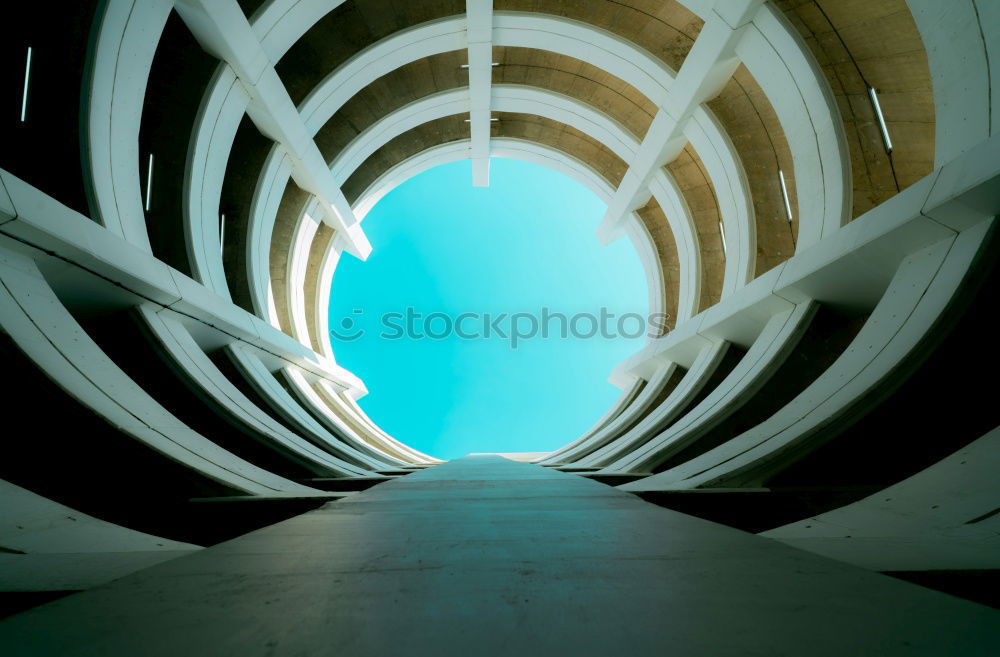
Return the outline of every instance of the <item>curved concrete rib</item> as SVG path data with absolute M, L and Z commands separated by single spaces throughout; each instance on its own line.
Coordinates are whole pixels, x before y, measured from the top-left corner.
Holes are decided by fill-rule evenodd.
M 668 316 L 665 305 L 666 301 L 664 265 L 661 261 L 648 226 L 639 221 L 634 213 L 630 213 L 623 224 L 623 228 L 643 268 L 647 285 L 648 315 L 652 317 L 659 317 Z M 647 334 L 647 342 L 651 339 Z
M 495 44 L 537 48 L 571 56 L 607 70 L 635 87 L 657 103 L 663 102 L 674 74 L 661 61 L 636 46 L 609 33 L 580 22 L 554 16 L 514 12 L 496 12 Z M 399 66 L 421 58 L 464 47 L 464 18 L 449 18 L 427 23 L 392 35 L 361 52 L 323 80 L 301 105 L 300 110 L 308 126 L 315 132 L 353 95 L 379 77 Z M 696 232 L 689 211 L 668 215 L 678 248 L 682 286 L 678 315 L 684 320 L 697 310 L 699 282 L 693 280 L 700 275 Z M 710 134 L 715 151 L 728 154 L 719 167 L 712 167 L 714 177 L 726 171 L 728 178 L 712 180 L 719 189 L 732 188 L 741 168 L 731 145 L 715 123 L 709 122 Z M 754 230 L 752 216 L 731 218 L 729 213 L 726 220 L 740 223 L 729 231 L 741 239 Z M 567 123 L 573 113 L 562 111 L 555 116 L 551 107 L 545 115 Z M 660 196 L 679 194 L 676 186 L 660 184 Z M 373 200 L 360 202 L 358 218 L 374 204 Z M 625 145 L 633 140 L 615 137 L 607 142 Z M 335 161 L 334 166 L 340 181 L 346 179 L 350 172 L 340 172 Z M 626 149 L 618 154 L 629 160 L 634 149 Z M 525 86 L 535 94 L 551 93 Z M 671 202 L 671 206 L 687 207 L 685 203 Z M 593 126 L 586 126 L 583 130 L 592 135 Z M 515 112 L 514 105 L 509 100 L 508 109 Z M 657 177 L 662 178 L 666 173 L 658 172 Z M 388 124 L 384 118 L 379 125 Z
M 283 493 L 305 495 L 322 493 L 264 470 L 225 450 L 180 422 L 123 372 L 83 330 L 58 299 L 33 262 L 0 249 L 0 283 L 0 322 L 19 348 L 69 395 L 107 422 L 112 428 L 134 438 L 164 457 L 187 467 L 210 480 L 241 493 L 272 496 Z
M 84 152 L 89 161 L 85 167 L 98 215 L 94 218 L 114 233 L 146 251 L 151 250 L 146 229 L 141 192 L 138 138 L 145 90 L 158 40 L 174 4 L 174 0 L 107 0 L 98 26 L 93 27 L 95 34 L 89 84 L 84 97 L 89 99 L 85 109 L 83 136 L 86 143 Z
M 339 263 L 342 250 L 337 243 L 336 235 L 327 246 L 322 258 L 318 271 L 319 280 L 316 284 L 313 299 L 307 299 L 307 303 L 311 303 L 314 309 L 316 328 L 316 339 L 318 343 L 320 353 L 331 361 L 335 360 L 330 336 L 329 319 L 329 304 L 332 291 L 333 280 L 336 268 Z
M 953 0 L 945 4 L 934 0 L 906 0 L 906 4 L 915 23 L 927 54 L 934 93 L 935 140 L 934 152 L 935 168 L 939 168 L 998 132 L 1000 125 L 1000 69 L 995 35 L 1000 27 L 1000 13 L 995 3 L 985 3 L 974 0 Z
M 269 264 L 270 245 L 277 214 L 284 190 L 290 179 L 293 166 L 286 151 L 276 145 L 271 150 L 258 177 L 255 187 L 249 215 L 246 247 L 247 251 L 248 282 L 255 313 L 261 317 L 267 318 L 271 325 L 280 330 L 280 323 L 273 301 Z
M 613 188 L 609 182 L 588 165 L 565 153 L 543 144 L 522 139 L 501 138 L 492 140 L 492 156 L 533 162 L 560 172 L 582 184 L 604 201 L 610 198 Z M 378 201 L 397 186 L 422 172 L 443 164 L 468 158 L 470 140 L 460 140 L 431 147 L 406 159 L 382 174 L 358 197 L 356 215 L 365 216 Z
M 676 182 L 664 169 L 660 168 L 653 175 L 649 183 L 649 191 L 663 210 L 672 233 L 675 237 L 675 244 L 678 254 L 679 279 L 680 283 L 678 292 L 676 325 L 683 323 L 698 313 L 700 302 L 702 269 L 700 243 L 691 210 Z
M 359 451 L 379 460 L 387 460 L 394 465 L 402 465 L 410 462 L 403 455 L 367 440 L 341 417 L 333 411 L 330 405 L 316 391 L 301 372 L 291 368 L 283 368 L 274 374 L 284 381 L 294 398 L 315 413 L 314 417 L 333 435 L 340 437 L 342 441 Z
M 690 128 L 692 141 L 705 150 L 704 157 L 712 183 L 717 190 L 733 253 L 755 253 L 755 225 L 743 169 L 725 132 L 707 111 L 698 110 Z M 594 107 L 569 96 L 525 85 L 506 84 L 492 86 L 493 110 L 501 112 L 528 113 L 561 122 L 596 138 L 624 161 L 630 162 L 639 146 L 638 138 L 613 119 Z M 468 103 L 468 88 L 461 88 L 434 94 L 408 104 L 384 117 L 360 134 L 338 154 L 331 165 L 335 180 L 342 184 L 368 156 L 391 139 L 424 122 L 460 112 Z M 682 194 L 667 172 L 660 168 L 654 175 L 651 189 L 663 207 L 672 209 L 666 214 L 678 248 L 677 255 L 681 283 L 678 302 L 678 320 L 683 321 L 696 312 L 699 296 L 701 272 L 697 233 L 692 216 Z M 727 259 L 723 290 L 731 291 L 745 284 L 752 276 L 753 258 L 742 256 Z M 493 156 L 504 156 L 498 140 L 493 140 Z M 364 213 L 374 202 L 365 200 L 359 204 Z M 455 149 L 455 156 L 468 157 L 468 153 Z
M 519 12 L 494 12 L 493 45 L 532 48 L 554 52 L 587 62 L 625 81 L 659 105 L 665 102 L 674 74 L 662 61 L 637 46 L 606 31 L 578 21 L 546 14 Z M 339 108 L 359 91 L 379 77 L 401 66 L 423 58 L 450 51 L 466 48 L 466 20 L 463 15 L 428 22 L 391 35 L 360 52 L 321 81 L 298 107 L 303 118 L 314 134 L 328 121 Z
M 1000 569 L 1000 517 L 998 513 L 997 474 L 1000 470 L 1000 432 L 998 428 L 930 467 L 897 484 L 847 506 L 807 519 L 770 530 L 761 534 L 795 547 L 866 568 L 882 571 Z
M 653 405 L 663 392 L 677 368 L 674 363 L 663 363 L 657 369 L 635 399 L 604 427 L 588 436 L 585 440 L 554 451 L 542 464 L 569 464 L 585 466 L 580 460 L 612 440 L 651 411 Z
M 593 426 L 570 443 L 565 446 L 568 448 L 580 444 L 591 436 L 605 427 L 628 407 L 644 387 L 646 381 L 636 378 L 629 386 L 624 389 L 619 397 L 611 407 L 595 422 Z M 548 453 L 543 457 L 531 462 L 544 465 L 553 453 Z
M 369 156 L 392 139 L 424 123 L 448 116 L 467 113 L 469 104 L 469 89 L 464 87 L 435 93 L 412 102 L 384 116 L 360 133 L 337 154 L 330 165 L 335 180 L 342 185 Z
M 720 297 L 724 298 L 754 279 L 756 258 L 756 225 L 754 209 L 745 170 L 731 140 L 725 130 L 707 107 L 703 105 L 697 108 L 685 128 L 685 136 L 704 164 L 716 196 L 721 218 L 726 229 L 726 242 L 732 245 L 725 253 L 725 270 Z
M 321 223 L 320 219 L 314 217 L 319 216 L 317 204 L 311 201 L 299 216 L 293 229 L 287 264 L 285 279 L 285 291 L 288 307 L 292 336 L 302 344 L 312 347 L 312 340 L 309 331 L 307 301 L 305 296 L 306 276 L 309 254 L 313 241 Z
M 632 159 L 640 141 L 618 122 L 594 107 L 566 95 L 525 85 L 506 84 L 492 86 L 493 110 L 500 112 L 528 113 L 561 122 L 597 139 L 624 161 Z M 346 181 L 356 169 L 362 165 L 367 157 L 390 140 L 417 126 L 432 120 L 465 112 L 469 101 L 469 88 L 459 88 L 430 95 L 408 104 L 385 116 L 353 139 L 330 164 L 335 178 L 340 183 Z
M 324 451 L 368 470 L 387 469 L 390 464 L 386 461 L 375 458 L 368 454 L 363 453 L 340 441 L 317 422 L 280 384 L 265 366 L 259 357 L 239 345 L 231 344 L 223 348 L 227 358 L 258 394 L 281 419 L 292 426 L 295 431 Z
M 461 140 L 435 146 L 404 160 L 382 174 L 360 195 L 354 204 L 355 214 L 359 221 L 363 219 L 379 200 L 399 185 L 413 177 L 436 166 L 469 158 L 470 140 Z
M 0 480 L 0 507 L 5 510 L 0 522 L 0 544 L 5 548 L 31 554 L 183 551 L 199 550 L 200 546 L 152 535 L 99 519 L 48 499 L 19 486 Z
M 850 204 L 850 168 L 842 122 L 831 93 L 808 48 L 779 13 L 769 9 L 758 13 L 736 51 L 773 100 L 785 134 L 802 138 L 791 140 L 797 179 L 811 173 L 816 176 L 803 178 L 798 248 L 806 248 L 847 221 Z M 668 91 L 676 74 L 655 57 L 634 44 L 586 23 L 542 13 L 495 11 L 493 41 L 495 45 L 540 49 L 579 59 L 621 78 L 659 106 L 669 105 Z M 314 134 L 350 98 L 368 84 L 397 67 L 428 56 L 461 48 L 465 19 L 458 17 L 433 21 L 396 33 L 365 49 L 323 80 L 299 107 L 304 119 Z M 724 143 L 704 153 L 712 160 L 722 154 L 721 167 L 708 162 L 730 234 L 744 240 L 743 230 L 755 231 L 747 186 L 732 145 Z M 732 281 L 753 276 L 752 248 L 744 261 L 730 265 Z M 713 127 L 702 115 L 710 113 L 704 108 L 698 109 L 692 136 Z
M 717 341 L 708 344 L 699 351 L 691 366 L 676 387 L 659 406 L 653 409 L 632 428 L 595 452 L 593 458 L 583 459 L 579 465 L 590 464 L 586 467 L 600 467 L 604 465 L 603 461 L 598 461 L 598 455 L 618 454 L 622 445 L 628 445 L 630 449 L 651 439 L 656 433 L 664 430 L 686 411 L 691 402 L 696 398 L 720 364 L 728 350 L 730 343 L 725 341 Z
M 402 460 L 409 462 L 439 462 L 437 459 L 422 453 L 400 442 L 383 431 L 368 418 L 353 398 L 342 389 L 329 385 L 327 381 L 319 380 L 317 384 L 320 397 L 326 400 L 331 407 L 340 411 L 342 417 L 362 435 L 367 436 L 383 449 L 393 454 L 397 454 Z
M 221 253 L 219 209 L 223 183 L 230 154 L 236 134 L 249 102 L 249 96 L 230 67 L 223 62 L 218 68 L 199 107 L 189 148 L 184 184 L 184 225 L 192 277 L 225 299 L 231 299 Z
M 137 307 L 138 315 L 152 335 L 160 344 L 176 369 L 176 373 L 190 387 L 199 391 L 199 395 L 218 410 L 246 436 L 262 444 L 282 457 L 320 476 L 360 476 L 371 475 L 369 471 L 346 462 L 323 451 L 291 432 L 255 405 L 219 370 L 181 322 L 147 305 Z
M 867 398 L 878 396 L 891 379 L 899 377 L 919 354 L 920 345 L 941 318 L 983 246 L 992 228 L 991 220 L 916 252 L 903 260 L 884 295 L 864 326 L 842 355 L 806 389 L 769 419 L 718 447 L 675 468 L 622 486 L 626 490 L 668 490 L 715 487 L 747 487 L 760 486 L 814 448 L 828 440 L 841 428 L 836 422 L 849 412 L 863 406 Z
M 498 12 L 497 17 L 497 42 L 532 47 L 564 49 L 569 53 L 622 76 L 659 103 L 674 74 L 634 45 L 586 24 L 556 17 L 513 12 Z M 450 18 L 436 21 L 401 32 L 378 43 L 358 55 L 324 81 L 303 105 L 303 113 L 311 117 L 317 98 L 323 96 L 321 87 L 340 75 L 341 81 L 351 79 L 353 84 L 359 84 L 358 74 L 367 82 L 374 73 L 370 70 L 360 74 L 368 64 L 377 63 L 379 67 L 409 61 L 418 54 L 412 47 L 428 48 L 429 39 L 438 39 L 434 48 L 451 48 L 453 37 L 462 31 L 462 18 Z M 334 5 L 292 3 L 280 18 L 273 7 L 258 13 L 259 23 L 258 33 L 269 35 L 268 51 L 279 55 L 317 19 Z M 716 172 L 716 187 L 721 190 L 746 186 L 739 175 L 729 175 L 722 181 Z M 337 86 L 339 100 L 331 101 L 329 95 L 324 99 L 324 110 L 335 111 L 350 95 Z M 741 215 L 738 227 L 752 231 L 752 222 L 739 211 L 739 207 L 747 206 L 746 197 L 742 195 L 744 203 L 737 203 L 737 214 Z M 263 296 L 258 285 L 254 301 L 263 308 Z M 746 235 L 743 230 L 730 230 L 730 235 L 736 233 L 741 242 Z M 689 231 L 675 231 L 681 244 Z M 684 314 L 690 304 L 681 303 L 679 314 Z M 683 294 L 681 301 L 694 299 L 697 295 Z M 727 270 L 740 269 L 739 263 L 730 263 Z M 682 248 L 681 253 L 697 252 L 697 248 Z M 741 253 L 751 253 L 753 249 L 733 249 Z M 796 42 L 791 45 L 797 47 L 803 57 L 802 45 Z M 650 66 L 636 66 L 636 62 L 646 62 Z M 732 204 L 723 201 L 723 211 Z M 733 282 L 739 277 L 727 276 Z M 692 270 L 697 268 L 688 266 L 682 268 Z
M 660 464 L 692 445 L 721 422 L 735 413 L 758 392 L 791 353 L 808 327 L 818 307 L 814 302 L 803 302 L 789 310 L 773 316 L 730 374 L 696 406 L 686 413 L 659 436 L 640 445 L 623 442 L 607 452 L 594 455 L 595 464 L 606 464 L 604 473 L 631 472 L 650 472 Z
M 325 15 L 345 2 L 347 0 L 273 0 L 265 3 L 250 17 L 253 29 L 272 62 L 277 62 L 287 50 L 311 27 Z
M 836 231 L 850 219 L 853 192 L 850 160 L 843 122 L 835 99 L 823 73 L 808 47 L 779 9 L 766 2 L 755 16 L 750 30 L 744 35 L 736 49 L 737 54 L 760 85 L 772 105 L 785 134 L 792 154 L 798 200 L 799 230 L 795 252 L 800 252 Z

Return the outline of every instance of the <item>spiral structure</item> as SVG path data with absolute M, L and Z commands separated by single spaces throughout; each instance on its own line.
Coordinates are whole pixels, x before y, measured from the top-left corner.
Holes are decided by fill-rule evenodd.
M 4 43 L 4 109 L 0 127 L 0 323 L 5 361 L 8 428 L 0 470 L 0 501 L 10 513 L 0 538 L 0 589 L 13 592 L 82 590 L 290 517 L 381 482 L 425 475 L 446 466 L 379 428 L 356 403 L 368 391 L 360 377 L 337 364 L 328 324 L 331 281 L 341 257 L 368 258 L 364 216 L 393 188 L 436 165 L 469 158 L 474 186 L 489 185 L 491 157 L 539 163 L 579 181 L 608 204 L 594 239 L 630 241 L 647 274 L 650 310 L 669 316 L 669 326 L 609 374 L 622 396 L 590 430 L 534 462 L 617 487 L 654 503 L 877 572 L 978 573 L 994 584 L 999 561 L 996 469 L 1000 446 L 993 377 L 999 365 L 994 333 L 995 217 L 1000 210 L 1000 5 L 976 0 L 84 0 L 21 6 Z

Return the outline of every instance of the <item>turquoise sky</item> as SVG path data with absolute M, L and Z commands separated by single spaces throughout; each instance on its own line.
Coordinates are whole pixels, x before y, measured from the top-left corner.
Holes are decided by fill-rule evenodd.
M 493 158 L 489 188 L 472 188 L 470 160 L 443 165 L 412 178 L 382 199 L 363 221 L 374 251 L 365 263 L 345 255 L 337 267 L 332 286 L 330 325 L 346 339 L 331 337 L 337 362 L 362 378 L 371 392 L 358 403 L 389 434 L 419 450 L 440 458 L 454 458 L 472 452 L 548 451 L 568 443 L 592 425 L 621 393 L 606 380 L 613 366 L 642 347 L 644 337 L 588 338 L 559 337 L 562 319 L 549 319 L 549 337 L 525 338 L 512 348 L 510 313 L 527 313 L 540 318 L 543 306 L 570 319 L 577 313 L 648 314 L 647 285 L 638 257 L 626 238 L 602 248 L 593 233 L 606 207 L 590 190 L 563 175 L 531 163 Z M 424 328 L 440 336 L 461 313 L 491 314 L 493 324 L 508 335 L 464 339 L 453 333 L 437 340 L 425 335 Z M 419 336 L 390 339 L 406 321 L 384 313 L 406 313 L 408 307 L 424 316 L 411 321 Z M 467 315 L 460 326 L 465 334 L 484 333 L 482 318 Z M 594 324 L 582 316 L 575 321 L 576 333 L 587 334 Z M 533 321 L 524 316 L 516 321 L 521 334 L 530 332 Z M 621 325 L 632 336 L 639 325 L 634 318 Z M 424 326 L 427 314 L 443 312 Z M 615 331 L 616 319 L 606 322 Z

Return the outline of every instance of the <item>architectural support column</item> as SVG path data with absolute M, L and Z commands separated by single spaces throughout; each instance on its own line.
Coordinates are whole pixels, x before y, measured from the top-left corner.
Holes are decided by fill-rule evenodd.
M 694 112 L 701 104 L 717 96 L 740 64 L 735 51 L 744 29 L 752 20 L 764 0 L 720 0 L 706 20 L 702 30 L 668 90 L 667 98 L 661 105 L 613 198 L 603 219 L 597 230 L 597 235 L 603 244 L 608 244 L 624 235 L 622 228 L 626 215 L 646 204 L 650 196 L 648 182 L 656 170 L 674 160 L 689 142 L 683 131 Z
M 491 115 L 491 87 L 493 62 L 492 51 L 492 33 L 493 11 L 492 0 L 466 0 L 467 18 L 468 57 L 471 154 L 473 173 L 473 186 L 484 187 L 489 185 L 490 131 Z
M 259 130 L 279 144 L 288 154 L 293 165 L 292 176 L 298 185 L 316 197 L 326 222 L 334 228 L 345 249 L 353 255 L 364 260 L 371 251 L 371 247 L 348 202 L 333 177 L 327 164 L 255 33 L 235 0 L 179 0 L 176 9 L 202 47 L 226 63 L 232 68 L 250 96 L 247 112 Z

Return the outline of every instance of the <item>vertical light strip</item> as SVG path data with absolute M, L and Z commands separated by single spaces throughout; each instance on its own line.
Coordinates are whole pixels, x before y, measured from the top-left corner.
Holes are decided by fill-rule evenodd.
M 779 175 L 780 183 L 785 205 L 788 222 L 792 222 L 792 211 L 790 205 L 790 201 L 783 172 L 783 171 L 779 169 Z
M 225 224 L 225 213 L 221 214 L 220 215 L 220 253 L 224 253 L 224 246 Z
M 719 225 L 719 229 L 725 258 L 728 256 L 727 251 L 726 238 L 723 224 L 720 220 Z
M 27 53 L 23 89 L 21 112 L 21 122 L 26 122 L 26 111 L 28 96 L 31 65 L 32 57 L 32 48 L 30 45 L 27 49 Z
M 153 172 L 153 155 L 151 152 L 148 159 L 147 180 L 147 184 L 145 204 L 145 210 L 148 212 L 151 206 L 151 195 Z
M 885 148 L 888 153 L 892 153 L 893 147 L 882 111 L 878 99 L 876 91 L 873 87 L 869 87 L 869 93 L 879 124 Z

